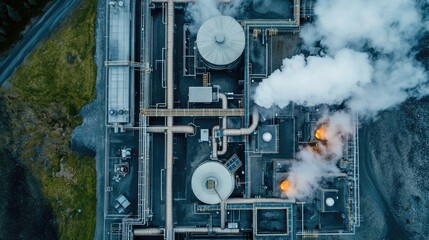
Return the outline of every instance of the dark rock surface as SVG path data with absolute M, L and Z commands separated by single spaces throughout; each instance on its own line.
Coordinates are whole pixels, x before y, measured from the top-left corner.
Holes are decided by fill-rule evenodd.
M 427 97 L 420 100 L 410 99 L 397 108 L 380 114 L 379 119 L 369 126 L 368 137 L 368 150 L 372 159 L 372 165 L 375 174 L 374 177 L 379 184 L 381 190 L 394 217 L 399 225 L 403 226 L 409 238 L 418 239 L 429 239 L 429 229 L 427 225 L 429 222 L 429 182 L 427 179 L 429 172 L 429 143 L 428 139 L 429 135 L 429 98 Z

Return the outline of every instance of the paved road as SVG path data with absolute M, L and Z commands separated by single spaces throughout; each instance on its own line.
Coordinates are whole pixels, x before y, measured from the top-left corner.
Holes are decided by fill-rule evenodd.
M 29 30 L 21 40 L 8 52 L 6 57 L 4 61 L 0 62 L 0 86 L 8 79 L 23 60 L 44 37 L 48 36 L 55 28 L 67 14 L 70 10 L 74 8 L 80 0 L 57 0 L 45 13 L 44 15 L 39 18 L 37 22 L 33 24 Z

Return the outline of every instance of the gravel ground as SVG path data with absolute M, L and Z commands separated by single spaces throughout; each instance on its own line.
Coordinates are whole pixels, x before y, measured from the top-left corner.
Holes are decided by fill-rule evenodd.
M 97 67 L 96 92 L 96 97 L 94 101 L 86 106 L 80 111 L 83 118 L 83 124 L 74 130 L 72 138 L 72 144 L 74 148 L 82 150 L 87 149 L 95 153 L 97 176 L 97 207 L 96 228 L 94 236 L 94 239 L 103 239 L 104 225 L 104 162 L 105 156 L 104 152 L 105 120 L 105 77 L 103 64 L 105 57 L 105 44 L 104 40 L 105 30 L 105 0 L 98 0 L 98 12 L 96 24 L 96 51 L 94 57 Z
M 403 226 L 407 234 L 407 238 L 418 239 L 429 239 L 429 228 L 426 227 L 429 222 L 429 182 L 426 180 L 429 173 L 429 144 L 428 140 L 429 134 L 429 97 L 419 100 L 409 100 L 396 109 L 384 112 L 380 116 L 374 123 L 369 126 L 368 139 L 368 150 L 373 160 L 372 165 L 375 174 L 374 176 L 393 215 L 399 225 Z

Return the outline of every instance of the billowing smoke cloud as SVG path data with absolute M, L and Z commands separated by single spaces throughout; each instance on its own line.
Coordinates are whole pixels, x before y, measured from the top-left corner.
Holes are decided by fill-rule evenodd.
M 428 78 L 421 64 L 414 59 L 412 48 L 416 43 L 417 37 L 423 30 L 422 18 L 412 0 L 400 0 L 396 1 L 384 0 L 373 1 L 369 0 L 344 1 L 340 0 L 328 0 L 318 1 L 314 10 L 317 17 L 315 23 L 303 27 L 301 36 L 309 49 L 317 41 L 322 40 L 322 45 L 327 49 L 328 53 L 326 57 L 313 56 L 309 57 L 298 56 L 284 60 L 282 69 L 274 72 L 257 87 L 255 94 L 255 100 L 257 104 L 267 108 L 276 105 L 283 107 L 292 101 L 308 106 L 323 103 L 339 103 L 346 101 L 347 106 L 357 112 L 372 116 L 379 111 L 396 105 L 411 96 L 419 97 L 427 93 L 423 86 L 427 84 Z
M 299 152 L 297 156 L 298 161 L 294 161 L 290 169 L 288 180 L 290 183 L 290 187 L 288 191 L 284 192 L 285 197 L 292 199 L 300 199 L 300 200 L 312 197 L 312 195 L 318 187 L 323 177 L 329 174 L 334 174 L 339 172 L 339 170 L 336 166 L 336 162 L 342 155 L 343 145 L 345 140 L 352 135 L 353 123 L 349 114 L 344 112 L 336 112 L 327 114 L 319 120 L 318 124 L 323 125 L 324 131 L 324 139 L 327 139 L 325 143 L 320 142 L 315 146 L 308 146 Z
M 191 32 L 191 33 L 195 34 L 198 30 L 201 25 L 207 20 L 213 17 L 220 15 L 222 15 L 218 8 L 218 2 L 215 0 L 197 0 L 192 3 L 189 3 L 186 9 L 186 14 L 188 18 L 192 21 L 192 23 L 189 28 Z
M 328 57 L 322 58 L 313 56 L 305 58 L 303 55 L 297 55 L 290 59 L 284 59 L 282 69 L 275 71 L 259 85 L 255 94 L 255 98 L 258 105 L 269 108 L 274 104 L 282 108 L 286 106 L 292 101 L 301 105 L 334 104 L 338 104 L 351 95 L 357 93 L 361 87 L 371 82 L 371 78 L 373 74 L 373 68 L 370 64 L 367 54 L 347 49 L 339 50 L 333 57 Z
M 191 33 L 196 34 L 200 26 L 207 20 L 213 17 L 220 15 L 225 15 L 233 17 L 236 17 L 243 14 L 250 6 L 254 12 L 265 14 L 263 13 L 275 13 L 279 15 L 284 14 L 285 10 L 291 6 L 287 1 L 279 0 L 233 0 L 229 1 L 219 0 L 196 0 L 188 4 L 186 8 L 186 15 L 188 19 L 191 23 L 189 29 Z
M 360 49 L 366 44 L 382 52 L 389 53 L 399 51 L 402 53 L 409 51 L 414 42 L 416 36 L 423 26 L 421 20 L 421 18 L 413 0 L 380 0 L 376 1 L 368 0 L 347 1 L 335 0 L 329 0 L 327 1 L 318 1 L 314 10 L 317 17 L 315 24 L 305 26 L 302 31 L 301 35 L 306 43 L 310 45 L 316 41 L 323 38 L 324 43 L 331 51 L 340 49 L 350 46 L 356 49 Z
M 186 14 L 189 19 L 192 23 L 190 24 L 189 29 L 192 34 L 196 34 L 200 26 L 207 20 L 213 17 L 221 15 L 226 15 L 234 17 L 243 11 L 243 0 L 234 0 L 227 4 L 222 4 L 222 2 L 217 0 L 196 0 L 193 2 L 188 4 L 186 8 Z
M 257 87 L 254 98 L 257 104 L 266 108 L 274 106 L 285 107 L 291 102 L 307 106 L 345 103 L 351 110 L 367 117 L 372 117 L 382 110 L 395 106 L 410 97 L 420 97 L 428 93 L 427 86 L 428 76 L 421 64 L 415 60 L 413 50 L 417 43 L 418 37 L 427 27 L 414 2 L 410 0 L 356 0 L 352 1 L 336 0 L 322 0 L 317 2 L 315 9 L 316 19 L 314 23 L 303 27 L 301 34 L 306 48 L 311 49 L 318 40 L 327 53 L 325 57 L 315 56 L 305 57 L 301 54 L 290 59 L 284 59 L 282 68 L 274 72 Z M 311 147 L 306 147 L 297 154 L 297 161 L 292 164 L 289 179 L 292 185 L 291 190 L 285 193 L 286 197 L 297 199 L 304 199 L 312 196 L 325 175 L 337 172 L 336 162 L 342 157 L 342 139 L 351 133 L 352 126 L 345 113 L 328 116 L 329 130 L 334 132 L 328 139 L 328 145 L 320 145 L 317 151 Z

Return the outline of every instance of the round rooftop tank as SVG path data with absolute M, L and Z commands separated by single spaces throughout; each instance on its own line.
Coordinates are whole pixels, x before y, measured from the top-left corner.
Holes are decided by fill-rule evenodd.
M 245 36 L 244 31 L 240 24 L 233 18 L 228 16 L 217 16 L 207 20 L 200 28 L 197 34 L 197 42 L 198 51 L 209 67 L 216 69 L 228 68 L 233 67 L 243 52 L 245 45 Z
M 326 199 L 325 202 L 327 206 L 331 207 L 335 204 L 335 200 L 332 198 L 330 197 Z
M 209 161 L 202 164 L 193 172 L 191 183 L 193 192 L 198 199 L 202 202 L 209 204 L 217 204 L 226 199 L 231 195 L 234 189 L 235 185 L 233 174 L 229 172 L 227 168 L 219 162 L 213 161 Z
M 266 132 L 264 133 L 263 133 L 262 137 L 263 141 L 268 143 L 269 142 L 272 140 L 272 134 L 270 132 Z

